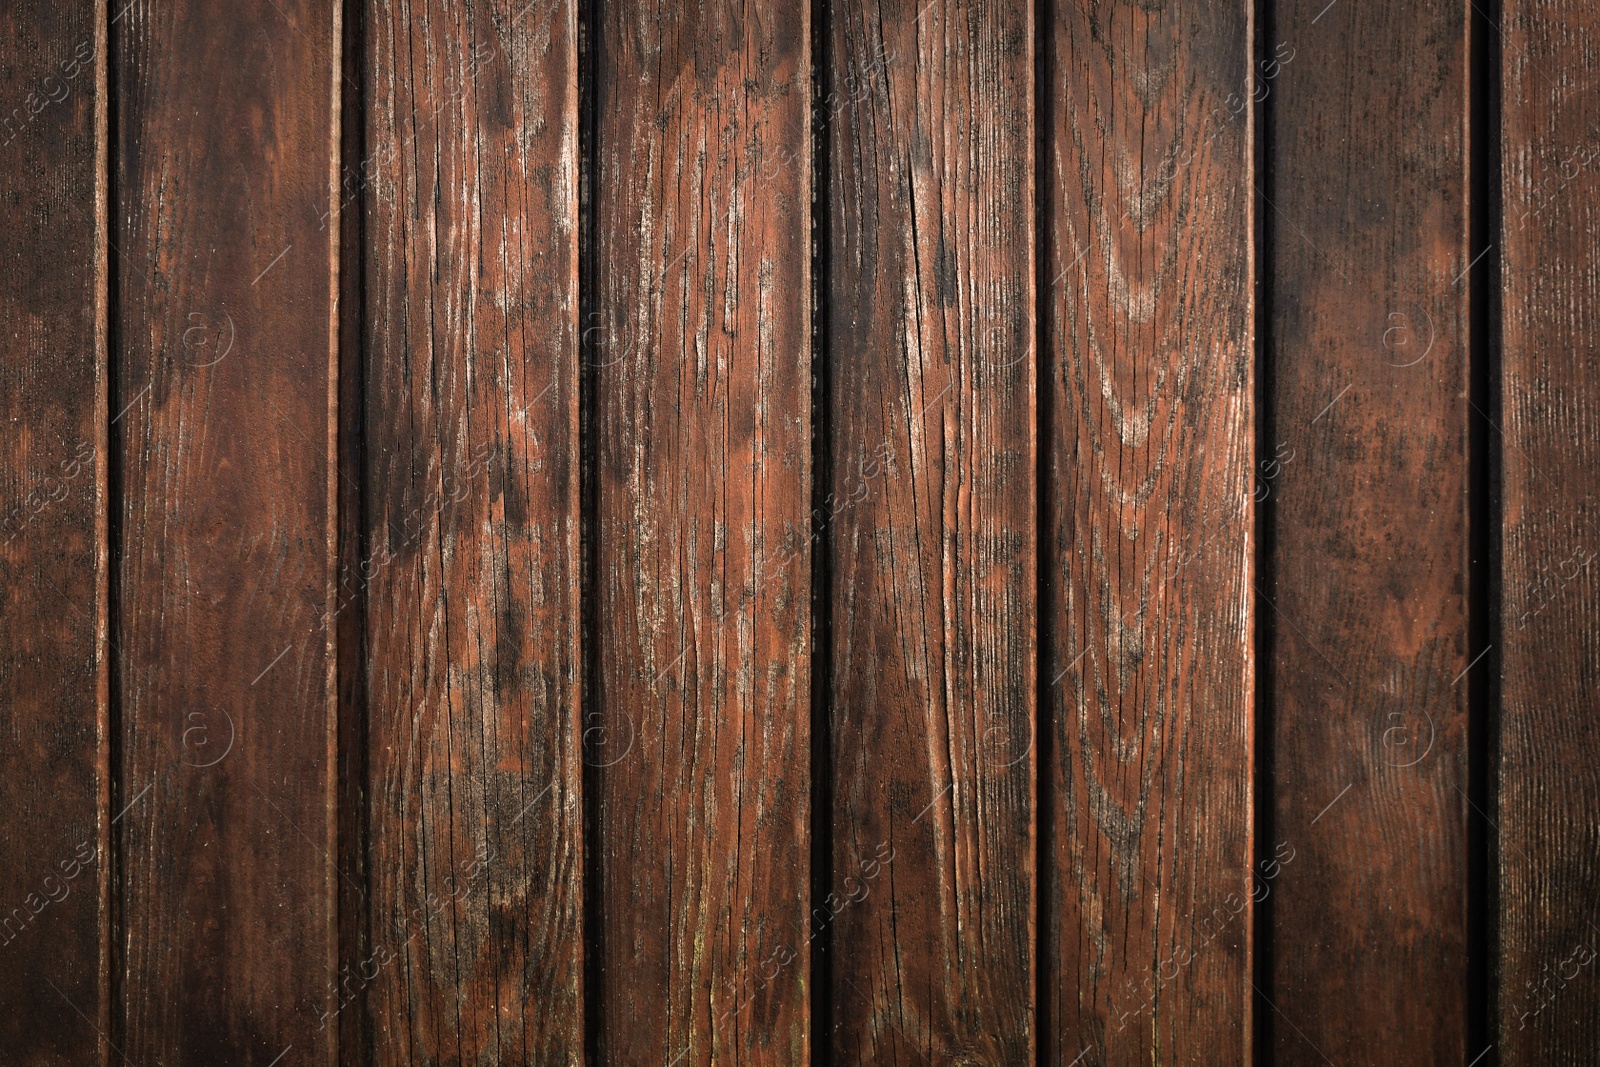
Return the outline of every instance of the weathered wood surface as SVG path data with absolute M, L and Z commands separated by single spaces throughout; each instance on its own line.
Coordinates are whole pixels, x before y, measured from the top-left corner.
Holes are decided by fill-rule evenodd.
M 0 804 L 6 813 L 0 837 L 0 1041 L 7 1062 L 27 1065 L 100 1063 L 109 1015 L 106 845 L 109 833 L 107 599 L 106 135 L 105 16 L 103 4 L 80 2 L 11 4 L 0 15 L 0 97 L 9 113 L 0 117 L 0 169 L 5 221 L 0 226 L 0 607 L 0 724 L 5 739 Z
M 297 1063 L 334 1063 L 333 1031 L 318 1021 L 335 992 L 334 660 L 323 621 L 332 595 L 336 231 L 320 222 L 333 196 L 340 11 L 336 0 L 249 0 L 227 5 L 181 0 L 167 5 L 127 4 L 114 19 L 115 133 L 116 367 L 120 479 L 115 681 L 121 716 L 115 822 L 120 850 L 118 1017 L 108 1033 L 119 1061 L 168 1064 L 267 1063 L 289 1051 Z
M 1249 477 L 1254 451 L 1249 10 L 1236 0 L 1198 4 L 1052 4 L 1045 34 L 1041 180 L 1046 240 L 1039 278 L 1048 445 L 1042 526 L 1046 629 L 1044 706 L 1051 720 L 1044 781 L 1049 792 L 1041 921 L 1046 923 L 1043 1010 L 1047 1062 L 1058 1064 L 1249 1062 L 1252 870 L 1252 517 Z
M 1600 547 L 1594 492 L 1600 451 L 1600 374 L 1595 337 L 1600 334 L 1600 284 L 1593 267 L 1600 231 L 1600 104 L 1591 90 L 1600 76 L 1600 15 L 1592 5 L 1564 0 L 1537 4 L 1511 0 L 1503 8 L 1501 157 L 1503 267 L 1499 445 L 1504 520 L 1500 624 L 1502 676 L 1498 813 L 1498 892 L 1498 1047 L 1505 1066 L 1593 1063 L 1600 1050 L 1600 737 L 1599 567 L 1591 566 Z
M 1594 486 L 1596 376 L 1600 17 L 1574 0 L 1443 3 L 905 0 L 640 5 L 629 0 L 200 0 L 23 3 L 0 22 L 0 604 L 0 800 L 0 1058 L 25 1064 L 960 1063 L 1582 1064 L 1600 1049 L 1600 804 Z
M 809 1063 L 807 950 L 810 714 L 810 36 L 808 4 L 760 2 L 749 6 L 602 4 L 596 34 L 594 235 L 595 318 L 585 328 L 594 371 L 597 513 L 594 529 L 597 686 L 585 710 L 585 757 L 599 780 L 597 866 L 599 1061 L 614 1064 Z
M 1268 845 L 1288 850 L 1267 905 L 1270 971 L 1262 1008 L 1272 1062 L 1290 1064 L 1466 1063 L 1467 1055 L 1467 846 L 1468 490 L 1467 5 L 1433 1 L 1376 6 L 1274 3 L 1267 53 L 1282 55 L 1265 107 L 1268 181 L 1259 210 L 1267 235 L 1263 280 L 1271 296 L 1265 351 L 1268 409 L 1257 475 L 1268 529 L 1261 624 L 1270 631 L 1262 705 L 1270 710 Z
M 370 912 L 351 993 L 366 998 L 374 1064 L 575 1064 L 582 1061 L 582 776 L 579 755 L 578 129 L 576 4 L 504 2 L 472 8 L 421 0 L 366 5 L 365 158 L 347 163 L 345 195 L 365 205 L 365 455 L 364 560 L 342 591 L 365 600 L 368 809 L 365 813 Z
M 827 326 L 833 479 L 821 518 L 832 554 L 832 892 L 813 903 L 813 927 L 831 935 L 832 1053 L 841 1062 L 1032 1062 L 1034 1054 L 1036 480 L 1033 273 L 1032 9 L 1030 4 L 855 0 L 833 4 L 823 101 L 829 139 Z

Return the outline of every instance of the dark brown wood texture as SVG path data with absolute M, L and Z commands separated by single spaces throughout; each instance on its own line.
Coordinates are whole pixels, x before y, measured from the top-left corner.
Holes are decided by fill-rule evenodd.
M 104 5 L 81 2 L 10 4 L 0 16 L 5 55 L 0 64 L 0 170 L 6 175 L 0 241 L 0 534 L 0 718 L 6 743 L 0 797 L 6 815 L 0 837 L 0 1038 L 6 1062 L 26 1065 L 99 1063 L 109 1016 L 106 908 L 109 783 L 107 768 L 106 426 L 106 95 Z
M 1600 14 L 1590 3 L 1511 0 L 1504 5 L 1502 160 L 1503 218 L 1501 414 L 1498 439 L 1504 506 L 1500 628 L 1503 677 L 1498 782 L 1498 1034 L 1501 1062 L 1509 1067 L 1593 1063 L 1600 1054 L 1600 741 L 1600 663 L 1595 554 L 1600 551 L 1594 491 L 1600 452 L 1600 374 L 1595 337 L 1600 334 L 1600 281 L 1593 270 L 1600 227 L 1600 102 L 1592 91 L 1600 72 Z
M 1431 1 L 1378 6 L 1274 3 L 1266 53 L 1277 66 L 1266 103 L 1269 184 L 1263 188 L 1271 304 L 1265 359 L 1269 413 L 1256 483 L 1265 499 L 1270 548 L 1261 623 L 1270 629 L 1270 843 L 1286 856 L 1268 902 L 1273 966 L 1264 992 L 1273 1063 L 1303 1064 L 1465 1063 L 1467 1023 L 1467 551 L 1468 425 L 1466 4 Z
M 810 673 L 810 65 L 808 5 L 764 0 L 750 6 L 607 3 L 599 11 L 594 204 L 595 320 L 589 348 L 595 383 L 597 461 L 596 690 L 585 712 L 585 756 L 598 777 L 599 884 L 589 894 L 600 913 L 599 1060 L 614 1064 L 809 1063 L 807 951 Z
M 469 9 L 423 0 L 367 3 L 366 156 L 346 169 L 346 197 L 365 202 L 365 557 L 341 592 L 365 600 L 368 810 L 365 814 L 371 914 L 348 997 L 368 1004 L 374 1064 L 577 1064 L 582 1050 L 582 802 L 579 751 L 578 186 L 576 6 L 566 1 L 493 3 Z
M 61 1065 L 914 1064 L 1583 1064 L 1600 1058 L 1600 810 L 1596 524 L 1600 16 L 1576 0 L 1385 0 L 757 0 L 752 4 L 586 0 L 72 0 L 52 8 L 22 0 L 0 12 L 0 912 L 0 1062 Z
M 1198 4 L 1053 4 L 1047 50 L 1049 117 L 1043 132 L 1048 238 L 1041 278 L 1050 444 L 1042 556 L 1050 622 L 1045 695 L 1052 725 L 1046 781 L 1050 796 L 1045 906 L 1047 1062 L 1059 1064 L 1248 1062 L 1250 1033 L 1252 679 L 1251 618 L 1253 399 L 1249 13 L 1237 0 Z
M 831 719 L 833 887 L 813 908 L 813 929 L 832 925 L 833 1055 L 842 1062 L 1026 1063 L 1034 1058 L 1035 417 L 1033 270 L 1032 12 L 1029 3 L 853 0 L 834 5 L 823 108 L 831 121 L 828 337 L 835 469 L 822 515 L 833 556 Z
M 224 5 L 186 0 L 165 5 L 128 4 L 113 27 L 117 110 L 116 202 L 117 426 L 121 474 L 115 638 L 121 719 L 119 789 L 113 800 L 120 851 L 120 1013 L 108 1038 L 127 1062 L 168 1064 L 269 1063 L 290 1049 L 296 1063 L 333 1063 L 336 1047 L 318 1015 L 335 995 L 333 654 L 324 621 L 332 589 L 336 231 L 322 222 L 333 193 L 340 35 L 338 0 L 250 0 Z

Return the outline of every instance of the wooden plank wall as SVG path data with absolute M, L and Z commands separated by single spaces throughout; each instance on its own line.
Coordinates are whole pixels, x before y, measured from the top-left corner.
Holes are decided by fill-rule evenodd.
M 1595 462 L 1600 19 L 1573 0 L 1356 4 L 1349 0 L 865 0 L 647 5 L 628 0 L 27 1 L 0 13 L 0 413 L 10 431 L 0 449 L 0 801 L 0 1061 L 31 1064 L 1173 1064 L 1600 1063 L 1600 841 Z

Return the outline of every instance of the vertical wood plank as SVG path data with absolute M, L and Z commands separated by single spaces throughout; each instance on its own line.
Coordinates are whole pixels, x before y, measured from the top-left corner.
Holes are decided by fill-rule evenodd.
M 418 0 L 367 3 L 367 159 L 349 175 L 351 195 L 366 200 L 366 559 L 352 579 L 366 602 L 371 919 L 353 988 L 369 997 L 374 1064 L 578 1064 L 582 1057 L 582 806 L 579 725 L 578 161 L 576 4 L 562 0 L 510 0 L 472 7 Z
M 809 4 L 764 1 L 745 6 L 607 3 L 598 11 L 595 270 L 598 317 L 589 340 L 596 369 L 598 691 L 585 716 L 586 755 L 600 779 L 600 1060 L 614 1064 L 808 1063 L 807 953 L 810 674 L 809 537 L 810 469 L 810 83 Z
M 128 3 L 116 17 L 118 318 L 118 439 L 122 476 L 117 627 L 121 713 L 121 794 L 117 796 L 123 952 L 119 1056 L 136 1063 L 195 1064 L 335 1061 L 334 1031 L 318 1021 L 333 993 L 335 938 L 333 657 L 324 620 L 332 589 L 337 229 L 323 224 L 336 178 L 339 6 L 336 0 L 250 0 L 230 5 Z
M 0 603 L 8 623 L 0 634 L 0 725 L 6 740 L 0 775 L 0 805 L 6 813 L 0 840 L 0 1043 L 8 1062 L 28 1065 L 101 1063 L 110 1051 L 97 1034 L 109 1028 L 106 904 L 109 819 L 106 551 L 107 300 L 105 7 L 89 2 L 11 4 L 0 15 L 0 96 L 10 111 L 0 118 L 0 165 L 6 222 L 0 230 L 0 530 Z
M 1033 23 L 1028 2 L 852 0 L 833 4 L 824 107 L 830 121 L 829 348 L 834 479 L 823 509 L 833 554 L 832 635 L 833 892 L 813 905 L 812 930 L 832 926 L 833 1053 L 841 1061 L 1026 1063 L 1034 1057 L 1035 530 L 1036 494 L 1033 239 Z
M 1049 601 L 1044 694 L 1052 718 L 1044 779 L 1050 791 L 1045 865 L 1046 985 L 1042 992 L 1049 1064 L 1250 1062 L 1253 519 L 1248 478 L 1254 454 L 1250 7 L 1239 0 L 1176 4 L 1056 2 L 1043 38 L 1050 79 L 1043 135 L 1046 248 L 1040 278 L 1049 429 L 1042 561 Z
M 1279 65 L 1266 105 L 1269 184 L 1263 189 L 1272 300 L 1267 366 L 1270 413 L 1257 482 L 1268 495 L 1269 575 L 1262 623 L 1271 627 L 1271 826 L 1288 855 L 1268 901 L 1273 960 L 1265 1009 L 1273 1060 L 1283 1064 L 1466 1063 L 1467 711 L 1468 266 L 1466 202 L 1467 6 L 1454 0 L 1330 6 L 1274 2 L 1266 51 Z
M 1501 449 L 1503 506 L 1501 616 L 1502 687 L 1498 811 L 1498 1039 L 1503 1065 L 1592 1063 L 1600 1040 L 1600 788 L 1594 755 L 1600 748 L 1599 568 L 1590 566 L 1600 545 L 1594 492 L 1600 451 L 1600 380 L 1595 338 L 1600 332 L 1600 282 L 1594 271 L 1594 251 L 1600 230 L 1600 105 L 1592 91 L 1600 72 L 1600 16 L 1592 5 L 1562 0 L 1510 0 L 1503 6 L 1501 155 L 1503 206 Z

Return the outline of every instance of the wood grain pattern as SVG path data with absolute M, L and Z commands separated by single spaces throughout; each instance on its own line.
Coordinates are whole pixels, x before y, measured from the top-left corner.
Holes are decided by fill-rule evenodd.
M 24 1064 L 706 1067 L 711 1064 L 1582 1064 L 1600 1050 L 1600 537 L 1592 473 L 1599 461 L 1600 15 L 1578 0 L 1266 0 L 756 0 L 748 5 L 624 0 L 15 0 L 0 17 L 0 783 L 0 1061 Z
M 1600 600 L 1595 487 L 1600 448 L 1600 370 L 1594 354 L 1600 329 L 1600 283 L 1593 266 L 1600 221 L 1600 105 L 1592 91 L 1600 72 L 1600 18 L 1592 4 L 1509 0 L 1503 7 L 1501 152 L 1503 209 L 1501 440 L 1503 515 L 1500 635 L 1502 679 L 1498 813 L 1498 1047 L 1505 1067 L 1593 1063 L 1600 1047 L 1600 922 L 1600 683 Z
M 291 1049 L 295 1063 L 333 1063 L 336 1044 L 318 1017 L 334 990 L 334 657 L 322 621 L 331 604 L 333 535 L 336 229 L 320 224 L 333 196 L 340 9 L 336 0 L 250 0 L 228 5 L 182 1 L 124 6 L 114 27 L 117 147 L 117 396 L 122 487 L 116 624 L 121 725 L 120 794 L 113 799 L 121 851 L 118 1058 L 141 1064 L 268 1064 Z
M 861 2 L 835 3 L 824 102 L 830 117 L 830 263 L 828 320 L 834 474 L 825 514 L 833 557 L 832 765 L 834 769 L 833 893 L 814 904 L 814 924 L 833 924 L 833 1054 L 846 1062 L 1028 1063 L 1033 1061 L 1036 515 L 1031 4 L 1007 2 Z
M 808 4 L 648 5 L 618 1 L 599 10 L 595 214 L 596 332 L 590 337 L 596 370 L 598 683 L 594 704 L 585 711 L 586 755 L 599 776 L 600 880 L 600 1061 L 615 1064 L 809 1063 L 805 923 L 808 900 L 810 641 L 808 513 L 811 490 L 809 414 L 810 73 Z
M 1045 43 L 1051 105 L 1043 129 L 1047 242 L 1041 274 L 1049 444 L 1042 560 L 1048 590 L 1045 694 L 1052 722 L 1044 780 L 1051 792 L 1045 866 L 1048 982 L 1041 994 L 1050 1064 L 1250 1062 L 1252 658 L 1252 510 L 1248 479 L 1254 453 L 1249 8 L 1241 2 L 1084 4 L 1052 3 Z
M 578 188 L 576 5 L 565 0 L 511 1 L 471 7 L 423 0 L 366 5 L 368 157 L 348 177 L 366 209 L 366 561 L 351 578 L 365 598 L 371 917 L 351 993 L 369 998 L 374 1064 L 578 1064 L 582 1055 L 582 802 L 579 741 Z
M 107 951 L 108 712 L 106 500 L 107 306 L 105 10 L 100 2 L 10 4 L 1 14 L 0 155 L 5 222 L 0 227 L 0 517 L 0 608 L 8 621 L 0 635 L 0 727 L 6 742 L 0 771 L 0 804 L 6 813 L 0 836 L 0 1043 L 8 1063 L 27 1065 L 99 1064 L 108 1051 L 96 1033 L 108 1027 Z
M 1340 3 L 1317 20 L 1317 5 L 1275 3 L 1271 49 L 1288 49 L 1267 101 L 1270 184 L 1264 187 L 1272 306 L 1267 360 L 1270 415 L 1259 481 L 1267 486 L 1271 552 L 1263 624 L 1271 626 L 1271 826 L 1295 858 L 1283 866 L 1269 904 L 1273 958 L 1267 997 L 1273 1062 L 1288 1064 L 1464 1063 L 1481 1050 L 1465 1048 L 1467 977 L 1467 502 L 1468 475 L 1466 5 L 1431 0 L 1367 8 Z

